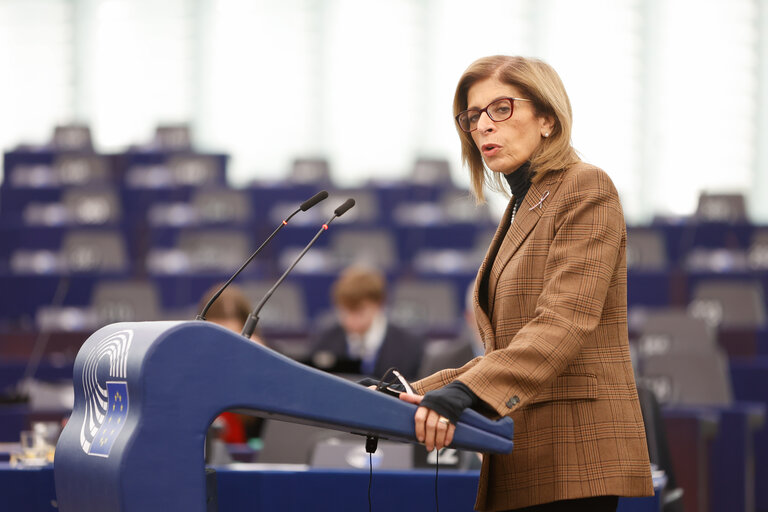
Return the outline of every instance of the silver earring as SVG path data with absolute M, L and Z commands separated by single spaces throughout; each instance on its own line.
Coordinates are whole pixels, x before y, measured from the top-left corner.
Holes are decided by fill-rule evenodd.
M 549 137 L 550 133 L 549 132 L 545 132 L 543 136 L 546 138 Z

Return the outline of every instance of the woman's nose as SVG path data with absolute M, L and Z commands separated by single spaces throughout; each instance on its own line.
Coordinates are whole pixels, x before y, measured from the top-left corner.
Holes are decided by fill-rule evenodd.
M 495 128 L 495 123 L 491 120 L 487 113 L 488 112 L 481 112 L 477 127 L 478 131 L 483 132 L 491 131 Z

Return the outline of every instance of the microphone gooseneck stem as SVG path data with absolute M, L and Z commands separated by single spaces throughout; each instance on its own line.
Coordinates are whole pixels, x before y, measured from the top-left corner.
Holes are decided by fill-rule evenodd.
M 35 339 L 23 376 L 19 382 L 23 385 L 30 379 L 34 378 L 44 354 L 51 334 L 47 327 L 41 326 L 38 334 Z M 67 275 L 60 277 L 51 302 L 52 306 L 59 308 L 63 305 L 71 284 L 71 278 Z
M 250 314 L 243 327 L 241 334 L 245 337 L 250 339 L 255 329 L 259 319 L 258 314 L 277 288 L 303 257 L 309 250 L 316 241 L 328 227 L 331 223 L 339 215 L 335 214 L 323 226 L 306 246 L 293 262 L 289 268 L 285 271 L 277 281 L 267 292 L 258 304 Z

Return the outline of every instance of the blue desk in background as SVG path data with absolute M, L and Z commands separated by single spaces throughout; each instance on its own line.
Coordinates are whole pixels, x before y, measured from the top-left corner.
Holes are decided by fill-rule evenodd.
M 340 510 L 367 510 L 369 472 L 364 470 L 335 470 L 313 469 L 302 471 L 279 471 L 273 470 L 259 471 L 217 468 L 217 477 L 219 512 L 229 512 L 250 510 L 261 511 L 302 512 L 306 511 L 333 512 Z M 374 470 L 371 494 L 373 509 L 392 511 L 426 511 L 435 510 L 435 472 L 430 470 L 394 471 Z M 438 481 L 439 508 L 441 512 L 473 512 L 479 475 L 479 471 L 462 471 L 448 470 L 439 472 Z M 660 488 L 656 496 L 645 498 L 621 498 L 617 512 L 657 512 L 661 511 Z
M 53 466 L 25 468 L 12 468 L 8 462 L 0 462 L 0 506 L 3 511 L 14 512 L 51 512 L 57 510 L 56 506 Z
M 216 468 L 219 504 L 219 512 L 254 510 L 295 512 L 311 511 L 366 510 L 369 473 L 363 470 L 334 470 L 312 469 L 301 471 L 282 471 L 270 470 L 260 471 Z M 392 511 L 424 511 L 435 510 L 434 470 L 390 471 L 378 470 L 373 473 L 371 496 L 373 509 Z M 479 475 L 479 471 L 462 471 L 448 470 L 439 472 L 438 481 L 439 508 L 441 512 L 464 512 L 473 511 Z M 656 496 L 645 498 L 621 499 L 617 512 L 657 512 L 661 510 L 660 498 L 658 489 Z
M 242 469 L 248 465 L 236 465 L 232 467 L 216 467 L 219 512 L 273 511 L 288 512 L 355 510 L 367 510 L 368 474 L 367 470 L 279 469 Z M 374 470 L 371 494 L 374 509 L 392 511 L 435 510 L 434 472 L 429 470 L 397 471 Z M 10 512 L 52 512 L 57 510 L 52 466 L 37 468 L 11 468 L 8 463 L 0 463 L 0 494 L 3 510 Z M 439 507 L 442 512 L 468 512 L 473 510 L 479 471 L 440 471 L 438 478 Z M 656 497 L 621 499 L 617 512 L 657 512 L 661 510 L 658 488 Z

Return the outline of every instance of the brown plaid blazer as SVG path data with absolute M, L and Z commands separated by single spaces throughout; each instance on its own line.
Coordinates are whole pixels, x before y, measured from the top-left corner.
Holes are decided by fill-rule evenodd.
M 418 381 L 413 387 L 421 394 L 459 379 L 500 416 L 509 416 L 515 421 L 514 448 L 512 454 L 484 456 L 476 504 L 478 510 L 497 511 L 529 506 L 559 500 L 605 495 L 642 496 L 653 495 L 648 452 L 628 346 L 625 244 L 626 229 L 618 194 L 609 177 L 601 170 L 580 162 L 572 168 L 536 176 L 510 227 L 511 203 L 504 215 L 477 276 L 474 301 L 476 316 L 485 346 L 485 355 L 469 362 L 461 368 L 444 370 Z M 488 314 L 479 306 L 478 289 L 487 273 Z

